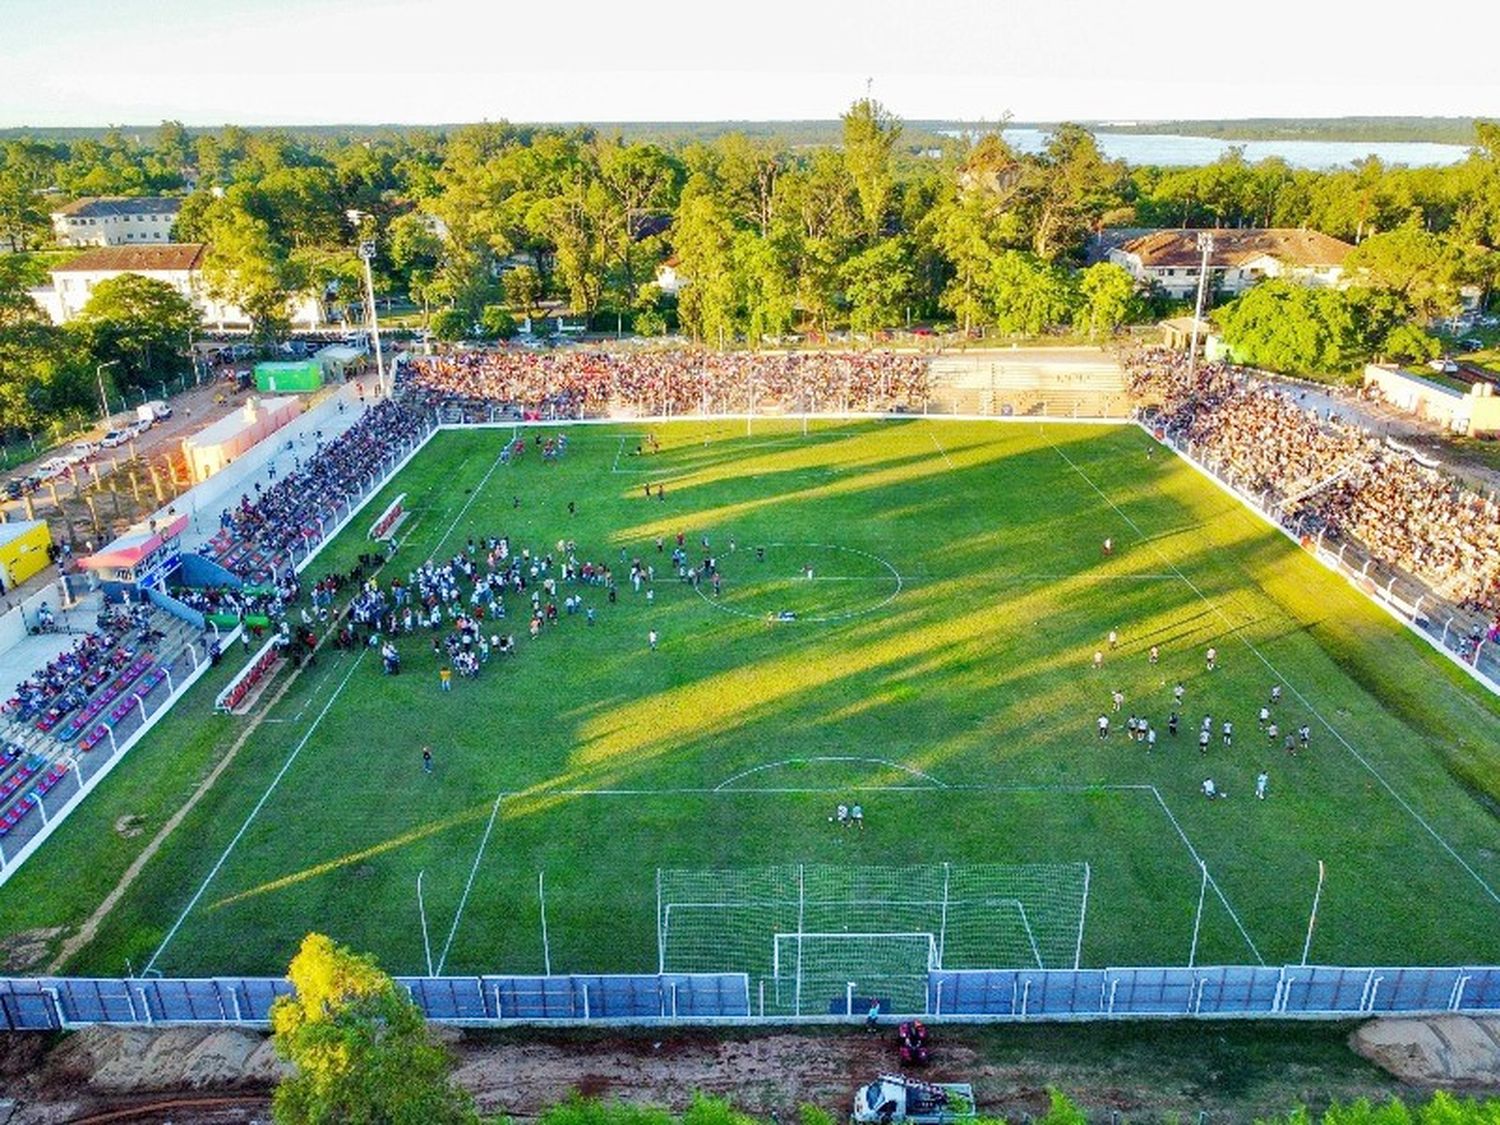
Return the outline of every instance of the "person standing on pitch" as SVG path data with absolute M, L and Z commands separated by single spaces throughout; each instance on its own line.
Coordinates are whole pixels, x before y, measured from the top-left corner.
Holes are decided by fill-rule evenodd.
M 433 756 L 431 752 L 430 747 L 424 746 L 422 750 L 423 771 L 429 774 L 433 772 Z

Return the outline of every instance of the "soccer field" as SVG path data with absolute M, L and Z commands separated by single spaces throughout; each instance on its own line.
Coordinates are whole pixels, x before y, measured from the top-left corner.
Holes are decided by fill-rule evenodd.
M 230 767 L 107 917 L 70 970 L 119 973 L 125 960 L 172 975 L 281 972 L 304 932 L 321 929 L 402 974 L 426 971 L 419 884 L 434 968 L 447 973 L 655 972 L 662 929 L 658 869 L 763 872 L 768 868 L 925 868 L 908 881 L 986 865 L 1046 865 L 1039 895 L 1056 894 L 1058 918 L 1027 920 L 1003 898 L 956 929 L 947 962 L 1066 965 L 1026 936 L 1080 908 L 1076 875 L 1088 865 L 1086 917 L 1076 954 L 1085 966 L 1187 963 L 1202 889 L 1198 964 L 1276 964 L 1301 958 L 1320 859 L 1328 869 L 1310 959 L 1334 965 L 1500 962 L 1500 708 L 1349 586 L 1133 427 L 909 421 L 862 423 L 653 424 L 660 450 L 637 455 L 646 426 L 571 427 L 565 456 L 499 461 L 509 430 L 440 433 L 311 568 L 309 578 L 352 564 L 371 518 L 401 492 L 410 512 L 382 582 L 493 534 L 539 554 L 574 539 L 579 559 L 610 564 L 620 584 L 615 605 L 595 586 L 577 587 L 597 620 L 569 614 L 529 639 L 526 602 L 507 594 L 505 624 L 520 648 L 442 693 L 429 631 L 401 637 L 402 674 L 383 676 L 377 654 L 323 652 L 269 711 Z M 782 952 L 755 904 L 697 916 L 676 952 L 699 966 L 764 974 Z M 15 906 L 89 847 L 66 830 L 0 896 L 4 917 L 46 921 L 45 909 Z M 723 588 L 681 584 L 667 558 L 680 532 L 695 562 L 707 537 Z M 1256 729 L 1273 684 L 1283 687 L 1273 718 L 1284 732 L 1310 725 L 1311 747 L 1294 759 Z M 180 705 L 225 739 L 250 720 L 210 717 L 207 687 Z M 1128 713 L 1149 716 L 1159 734 L 1154 753 L 1123 733 Z M 657 568 L 652 602 L 627 579 L 633 558 Z M 839 803 L 863 806 L 863 830 L 829 821 Z M 1181 733 L 1165 731 L 1176 683 L 1186 689 Z M 1201 755 L 1195 734 L 1207 714 L 1215 736 Z M 877 908 L 842 925 L 878 930 Z M 1095 721 L 1108 711 L 1116 731 L 1101 741 Z M 1260 770 L 1270 774 L 1266 800 L 1253 795 Z M 735 876 L 698 881 L 732 891 Z M 89 800 L 110 809 L 109 784 Z M 1203 798 L 1209 776 L 1226 799 Z

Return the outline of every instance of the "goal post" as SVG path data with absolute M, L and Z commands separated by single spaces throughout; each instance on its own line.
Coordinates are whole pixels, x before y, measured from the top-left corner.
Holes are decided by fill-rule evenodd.
M 812 1012 L 828 995 L 848 994 L 917 1005 L 907 1011 L 925 1011 L 927 974 L 937 969 L 1078 968 L 1087 907 L 1089 872 L 1086 863 L 1047 865 L 923 865 L 903 867 L 846 867 L 808 864 L 734 870 L 660 870 L 657 874 L 658 961 L 663 972 L 737 971 L 759 979 L 768 992 L 766 1011 Z

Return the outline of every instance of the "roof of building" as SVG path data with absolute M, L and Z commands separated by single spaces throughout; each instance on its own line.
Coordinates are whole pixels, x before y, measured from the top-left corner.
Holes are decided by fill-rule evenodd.
M 168 540 L 182 533 L 189 521 L 189 516 L 182 514 L 163 524 L 154 519 L 133 526 L 97 553 L 79 560 L 81 566 L 91 569 L 109 569 L 133 567 Z
M 1307 267 L 1324 267 L 1340 265 L 1353 247 L 1349 244 L 1320 232 L 1293 228 L 1267 228 L 1263 229 L 1219 229 L 1206 232 L 1212 235 L 1214 247 L 1210 255 L 1210 267 L 1234 268 L 1263 255 L 1289 264 Z M 1139 258 L 1143 267 L 1197 267 L 1202 259 L 1196 240 L 1201 232 L 1195 228 L 1157 231 L 1126 242 L 1120 249 Z
M 110 196 L 80 198 L 62 206 L 51 213 L 56 216 L 71 217 L 102 217 L 143 214 L 176 214 L 180 209 L 182 200 L 178 198 L 149 196 L 133 197 Z
M 146 273 L 154 271 L 180 271 L 200 268 L 207 248 L 205 243 L 166 243 L 153 245 L 125 245 L 94 248 L 63 264 L 52 268 L 51 273 L 108 272 L 112 271 Z
M 5 546 L 14 541 L 35 533 L 38 529 L 46 526 L 45 521 L 37 520 L 30 521 L 13 521 L 0 524 L 0 546 Z

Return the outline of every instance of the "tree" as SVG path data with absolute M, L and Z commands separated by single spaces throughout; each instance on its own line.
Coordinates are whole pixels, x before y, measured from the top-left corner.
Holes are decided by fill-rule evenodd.
M 895 238 L 878 242 L 846 262 L 839 272 L 850 307 L 850 324 L 856 333 L 872 333 L 900 325 L 914 282 L 909 250 L 904 239 Z
M 25 291 L 36 281 L 25 260 L 15 255 L 0 256 L 0 431 L 33 432 L 73 412 L 91 410 L 94 400 L 91 379 L 93 372 L 76 337 L 53 324 Z
M 534 266 L 522 265 L 509 270 L 503 275 L 502 285 L 506 300 L 512 308 L 517 309 L 530 318 L 543 297 L 542 279 L 539 272 Z
M 864 219 L 866 236 L 873 239 L 880 235 L 892 186 L 891 153 L 902 131 L 901 122 L 876 100 L 866 97 L 857 101 L 842 115 L 844 160 L 855 187 Z
M 1220 316 L 1225 341 L 1230 345 L 1237 360 L 1276 371 L 1303 374 L 1324 374 L 1346 369 L 1358 355 L 1357 327 L 1348 298 L 1338 290 L 1309 288 L 1284 279 L 1270 279 L 1253 287 L 1221 311 Z
M 320 934 L 308 934 L 287 972 L 296 993 L 276 998 L 269 1015 L 277 1054 L 293 1065 L 293 1073 L 279 1084 L 273 1100 L 273 1119 L 281 1125 L 319 1125 L 336 1122 L 402 1125 L 441 1125 L 479 1121 L 468 1095 L 451 1084 L 452 1061 L 445 1049 L 431 1041 L 423 1015 L 409 996 L 367 956 L 357 955 Z
M 1125 268 L 1111 262 L 1098 262 L 1084 270 L 1079 279 L 1079 290 L 1085 302 L 1083 316 L 1090 339 L 1111 334 L 1122 325 L 1138 319 L 1142 315 L 1144 302 L 1140 298 L 1134 278 Z
M 233 191 L 211 208 L 205 222 L 212 247 L 203 271 L 210 295 L 236 303 L 251 320 L 253 334 L 264 341 L 285 334 L 289 324 L 289 303 L 302 282 L 285 249 L 276 238 L 270 223 L 239 206 Z
M 1103 159 L 1092 134 L 1080 126 L 1064 123 L 1048 140 L 1044 153 L 1029 160 L 1021 189 L 1024 213 L 1031 232 L 1032 252 L 1046 262 L 1067 254 L 1079 255 L 1089 232 L 1105 213 L 1119 205 L 1124 177 L 1124 165 Z
M 730 216 L 703 180 L 695 177 L 686 190 L 672 232 L 672 238 L 679 262 L 679 272 L 686 282 L 679 295 L 679 313 L 683 326 L 696 337 L 712 344 L 721 345 L 731 341 L 736 333 L 739 303 L 733 251 L 735 233 Z
M 130 385 L 143 386 L 159 383 L 192 368 L 187 356 L 191 333 L 199 327 L 200 317 L 197 308 L 168 283 L 137 274 L 127 273 L 99 282 L 72 326 L 80 335 L 96 363 L 113 362 L 120 366 L 112 374 Z
M 56 161 L 50 148 L 37 142 L 25 141 L 10 141 L 0 152 L 0 237 L 14 254 L 23 252 L 47 239 L 51 231 L 49 217 L 41 194 L 51 182 Z
M 1398 296 L 1418 315 L 1430 319 L 1451 311 L 1457 304 L 1459 287 L 1463 271 L 1463 256 L 1457 249 L 1437 236 L 1414 225 L 1407 225 L 1396 230 L 1369 236 L 1347 256 L 1344 265 L 1345 274 L 1373 289 L 1390 291 Z
M 994 322 L 1001 331 L 1008 334 L 1035 336 L 1069 321 L 1080 301 L 1071 271 L 1063 267 L 1049 265 L 1032 255 L 1017 251 L 1006 251 L 996 259 L 989 281 L 990 296 L 995 310 Z

